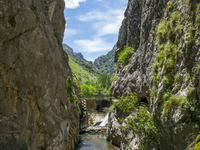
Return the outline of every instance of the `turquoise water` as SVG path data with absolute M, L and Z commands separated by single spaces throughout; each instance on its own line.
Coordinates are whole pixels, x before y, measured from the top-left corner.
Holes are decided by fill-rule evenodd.
M 119 150 L 119 148 L 111 144 L 110 142 L 106 141 L 106 136 L 104 135 L 96 135 L 86 134 L 82 134 L 84 135 L 80 135 L 80 138 L 81 142 L 78 147 L 77 150 Z

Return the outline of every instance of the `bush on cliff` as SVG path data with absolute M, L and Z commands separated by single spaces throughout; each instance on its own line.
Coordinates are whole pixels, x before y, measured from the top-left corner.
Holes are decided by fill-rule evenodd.
M 136 93 L 132 93 L 131 95 L 129 92 L 125 98 L 124 96 L 118 97 L 118 101 L 115 104 L 115 106 L 119 108 L 125 113 L 132 113 L 132 117 L 128 118 L 125 127 L 120 126 L 121 129 L 127 131 L 128 131 L 132 130 L 133 132 L 134 133 L 140 136 L 140 142 L 138 148 L 139 150 L 148 149 L 153 149 L 154 147 L 154 142 L 152 141 L 156 141 L 157 131 L 156 127 L 155 127 L 153 118 L 149 112 L 148 111 L 148 107 L 144 105 L 139 105 L 138 98 Z M 120 118 L 119 121 L 123 121 L 125 119 Z
M 117 61 L 119 65 L 125 66 L 125 65 L 129 64 L 129 63 L 133 57 L 134 52 L 134 48 L 130 47 L 126 47 L 126 45 L 123 50 L 118 54 L 118 61 Z

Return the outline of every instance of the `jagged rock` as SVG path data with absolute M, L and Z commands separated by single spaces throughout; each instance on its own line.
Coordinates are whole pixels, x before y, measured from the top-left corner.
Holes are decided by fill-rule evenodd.
M 159 130 L 159 135 L 158 146 L 163 150 L 174 149 L 181 150 L 186 148 L 188 144 L 192 142 L 196 134 L 193 129 L 195 123 L 199 124 L 198 117 L 199 113 L 200 91 L 200 83 L 199 79 L 191 80 L 192 76 L 194 76 L 196 67 L 200 61 L 200 33 L 199 22 L 195 19 L 198 14 L 196 14 L 197 1 L 191 1 L 157 0 L 153 1 L 149 0 L 144 1 L 138 0 L 129 0 L 129 3 L 125 13 L 125 19 L 124 19 L 119 32 L 119 38 L 117 44 L 117 49 L 115 55 L 115 62 L 118 62 L 118 54 L 123 50 L 124 46 L 131 46 L 136 50 L 133 58 L 127 66 L 122 66 L 118 65 L 117 70 L 117 79 L 113 81 L 111 90 L 113 95 L 116 97 L 127 94 L 129 92 L 137 92 L 139 100 L 144 97 L 146 98 L 150 105 L 151 112 L 154 117 L 156 125 Z M 189 110 L 185 111 L 176 106 L 172 107 L 168 116 L 168 117 L 161 118 L 163 111 L 162 106 L 164 102 L 162 99 L 166 87 L 163 82 L 163 76 L 161 76 L 157 86 L 157 95 L 150 100 L 150 96 L 154 90 L 153 87 L 153 79 L 155 74 L 151 66 L 155 63 L 154 57 L 158 54 L 158 49 L 156 45 L 159 43 L 156 37 L 156 30 L 160 23 L 161 24 L 164 19 L 169 20 L 170 16 L 173 12 L 170 7 L 176 7 L 176 10 L 181 14 L 182 24 L 183 27 L 179 36 L 177 32 L 176 35 L 178 42 L 177 46 L 179 51 L 174 58 L 175 62 L 174 68 L 176 72 L 175 73 L 179 75 L 177 82 L 169 92 L 175 95 L 187 96 L 188 87 L 194 87 L 195 91 L 191 97 L 195 100 L 196 110 L 194 111 Z M 191 33 L 189 32 L 194 32 L 195 40 L 190 42 L 187 38 Z M 165 69 L 165 65 L 161 64 L 161 74 Z M 186 80 L 187 73 L 191 75 L 190 79 Z M 179 125 L 181 125 L 181 129 L 177 129 Z M 193 31 L 188 30 L 193 27 Z
M 120 126 L 125 127 L 128 119 L 129 118 L 133 116 L 131 115 L 126 116 L 126 119 L 120 123 L 117 118 L 124 117 L 125 117 L 118 108 L 114 107 L 110 112 L 110 114 L 108 118 L 108 127 L 106 135 L 107 140 L 111 142 L 113 144 L 119 147 L 121 148 L 119 149 L 126 149 L 127 147 L 131 147 L 132 150 L 137 150 L 138 148 L 139 139 L 138 135 L 134 135 L 132 131 L 126 131 L 119 128 Z
M 68 77 L 72 77 L 68 62 L 68 57 L 62 48 L 62 39 L 65 27 L 65 21 L 63 12 L 64 8 L 64 4 L 62 0 L 20 0 L 16 1 L 6 0 L 0 3 L 0 79 L 0 149 L 5 149 L 9 150 L 13 149 L 18 150 L 23 150 L 30 149 L 34 150 L 39 149 L 62 149 L 69 150 L 74 149 L 78 139 L 79 122 L 77 105 L 69 107 L 68 102 L 69 102 L 65 79 Z

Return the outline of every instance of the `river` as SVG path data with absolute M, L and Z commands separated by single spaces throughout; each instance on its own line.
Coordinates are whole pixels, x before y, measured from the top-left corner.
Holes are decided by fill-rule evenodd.
M 80 135 L 80 141 L 81 141 L 79 145 L 78 146 L 77 150 L 119 150 L 119 148 L 111 144 L 110 142 L 106 141 L 106 137 L 105 135 L 101 135 L 87 134 L 84 134 Z

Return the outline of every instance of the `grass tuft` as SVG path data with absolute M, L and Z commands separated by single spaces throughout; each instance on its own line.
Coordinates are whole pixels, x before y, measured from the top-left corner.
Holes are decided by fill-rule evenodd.
M 130 62 L 133 57 L 134 52 L 134 48 L 130 47 L 126 47 L 126 45 L 123 50 L 118 54 L 118 61 L 117 61 L 119 65 L 125 66 L 126 65 Z

